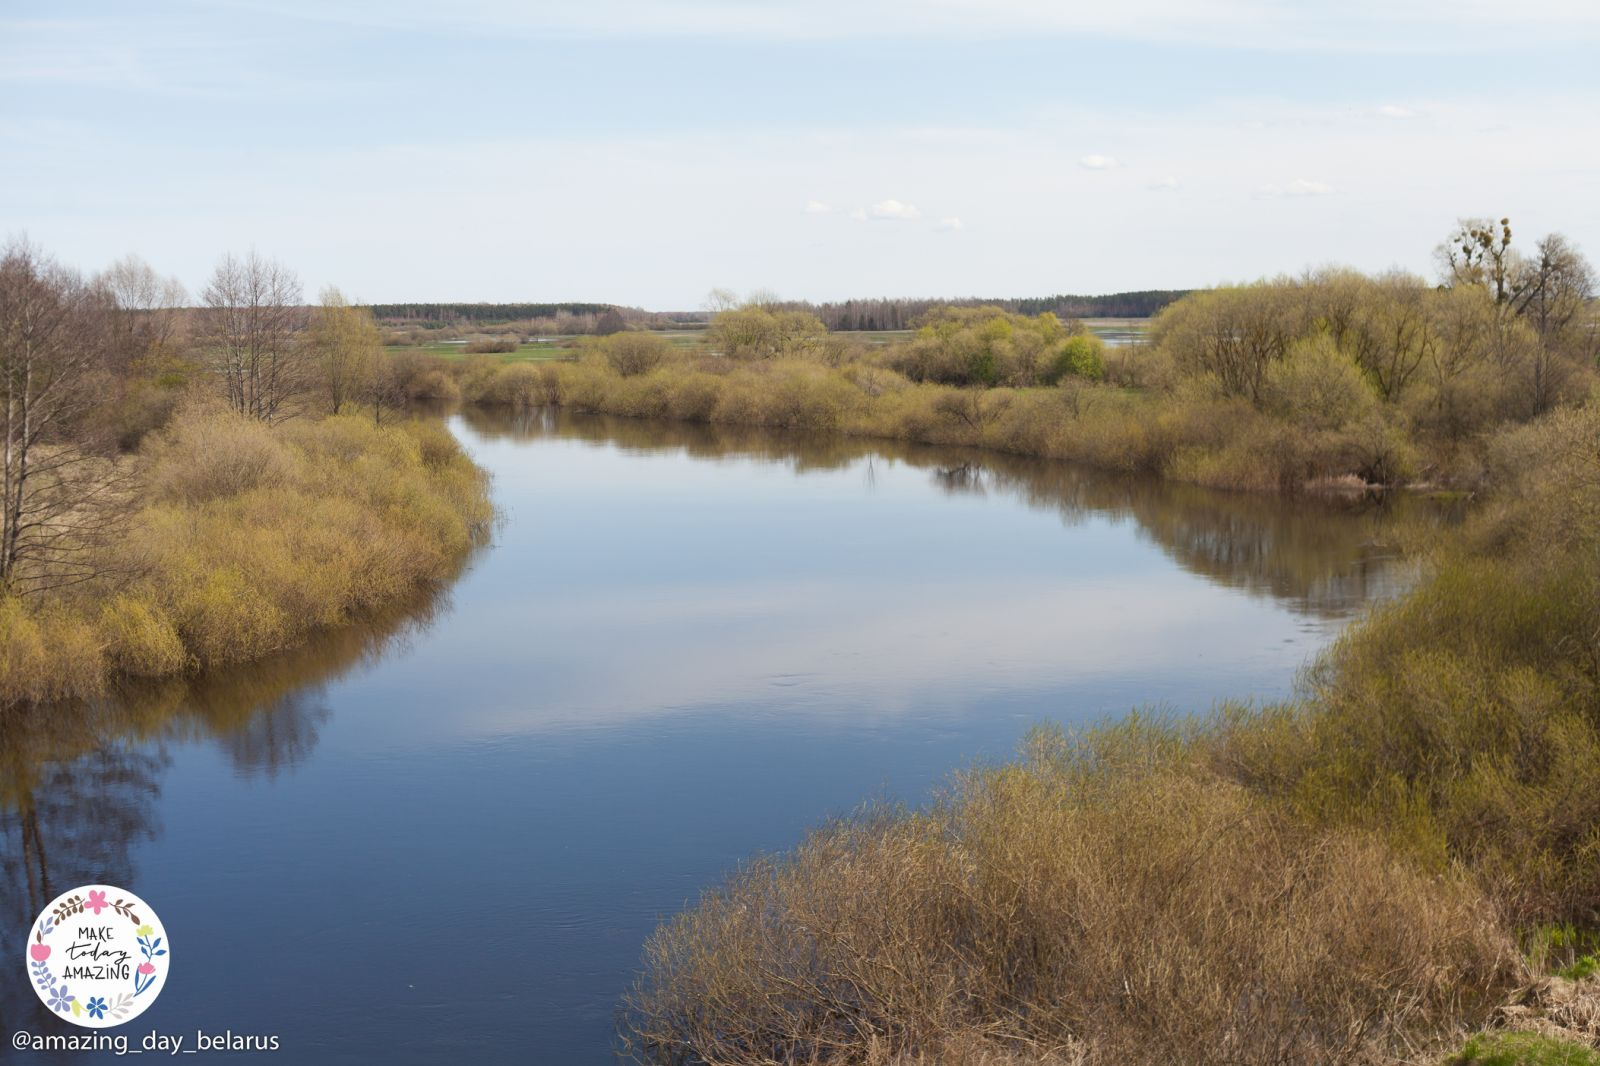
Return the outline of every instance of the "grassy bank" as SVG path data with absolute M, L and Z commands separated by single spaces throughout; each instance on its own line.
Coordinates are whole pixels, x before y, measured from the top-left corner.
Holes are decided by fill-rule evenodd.
M 1081 733 L 1038 732 L 1017 763 L 965 773 L 928 811 L 870 811 L 820 829 L 793 853 L 752 862 L 653 937 L 622 1021 L 630 1050 L 647 1062 L 1409 1063 L 1591 1061 L 1559 1036 L 1466 1035 L 1495 1022 L 1497 1006 L 1539 971 L 1563 968 L 1585 988 L 1596 979 L 1574 955 L 1600 920 L 1600 482 L 1600 408 L 1568 409 L 1493 439 L 1485 449 L 1497 489 L 1460 539 L 1438 549 L 1417 589 L 1352 629 L 1309 676 L 1297 701 L 1268 707 L 1225 706 L 1199 723 L 1133 718 Z
M 516 407 L 548 404 L 622 416 L 817 430 L 935 444 L 966 445 L 1134 471 L 1217 488 L 1293 492 L 1331 484 L 1430 485 L 1473 490 L 1487 483 L 1491 436 L 1584 396 L 1597 379 L 1586 318 L 1543 334 L 1481 288 L 1432 289 L 1417 279 L 1334 272 L 1196 293 L 1170 306 L 1153 322 L 1148 343 L 1110 348 L 1080 325 L 974 307 L 934 311 L 918 331 L 879 344 L 829 332 L 806 314 L 749 307 L 717 316 L 700 347 L 684 348 L 653 334 L 637 332 L 584 341 L 567 362 L 509 364 L 488 355 L 440 361 L 408 355 L 401 371 L 411 395 Z
M 408 421 L 377 427 L 369 419 L 347 416 L 269 424 L 221 410 L 196 407 L 179 413 L 167 427 L 147 439 L 139 454 L 119 460 L 129 483 L 127 511 L 115 540 L 87 545 L 95 578 L 45 595 L 0 599 L 0 702 L 85 699 L 103 694 L 121 678 L 166 676 L 255 659 L 297 645 L 315 631 L 369 615 L 447 578 L 492 519 L 485 477 L 440 424 Z

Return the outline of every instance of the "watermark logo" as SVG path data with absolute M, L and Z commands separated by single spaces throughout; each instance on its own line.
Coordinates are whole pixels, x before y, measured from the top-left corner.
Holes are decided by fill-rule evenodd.
M 143 1013 L 158 998 L 171 962 L 171 949 L 166 933 L 153 909 L 132 893 L 114 886 L 92 885 L 73 889 L 59 896 L 39 915 L 28 938 L 26 964 L 35 991 L 48 1008 L 76 1025 L 101 1029 L 123 1024 Z

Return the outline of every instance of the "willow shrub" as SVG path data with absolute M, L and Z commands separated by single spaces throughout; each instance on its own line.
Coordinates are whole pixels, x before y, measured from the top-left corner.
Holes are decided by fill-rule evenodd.
M 979 446 L 1020 454 L 1074 460 L 1113 470 L 1139 471 L 1218 488 L 1294 492 L 1309 483 L 1340 478 L 1397 482 L 1420 469 L 1415 450 L 1392 413 L 1377 408 L 1359 377 L 1323 354 L 1296 361 L 1272 381 L 1274 405 L 1266 410 L 1226 394 L 1210 379 L 1189 379 L 1170 389 L 1136 390 L 1098 383 L 1094 373 L 1065 375 L 1053 386 L 972 388 L 910 379 L 893 368 L 858 359 L 835 366 L 817 359 L 792 357 L 745 361 L 663 352 L 653 365 L 620 372 L 599 348 L 575 363 L 466 366 L 458 371 L 462 397 L 469 402 L 524 408 L 549 404 L 613 415 L 840 432 L 926 443 Z M 1316 426 L 1301 425 L 1300 413 L 1310 408 L 1321 412 Z M 430 381 L 443 370 L 432 366 L 423 375 Z
M 1069 1048 L 1077 1061 L 1118 1064 L 1376 1062 L 1416 1046 L 1448 1047 L 1462 1018 L 1481 1018 L 1515 976 L 1514 951 L 1475 889 L 1460 877 L 1432 876 L 1364 831 L 1313 827 L 1189 762 L 1182 737 L 1135 722 L 1070 740 L 1057 733 L 1036 734 L 1021 762 L 965 776 L 947 799 L 925 813 L 872 812 L 825 827 L 788 855 L 755 861 L 655 934 L 645 950 L 645 968 L 621 1015 L 625 1042 L 637 1059 L 665 1063 L 946 1061 L 949 1048 L 982 1047 L 1032 1063 Z
M 1493 445 L 1502 486 L 1458 544 L 1439 550 L 1428 575 L 1409 595 L 1380 609 L 1347 633 L 1309 677 L 1304 712 L 1243 721 L 1218 748 L 1233 774 L 1262 791 L 1281 795 L 1316 820 L 1376 826 L 1437 859 L 1465 864 L 1518 927 L 1554 922 L 1600 926 L 1600 565 L 1600 407 L 1591 403 L 1514 431 Z
M 1563 944 L 1587 944 L 1600 924 L 1600 429 L 1597 403 L 1511 431 L 1487 448 L 1499 490 L 1410 593 L 1358 622 L 1306 677 L 1299 701 L 1261 708 L 1225 707 L 1206 722 L 1158 727 L 1136 718 L 1073 738 L 1041 733 L 1018 762 L 965 776 L 948 799 L 923 812 L 871 812 L 821 828 L 790 854 L 755 860 L 655 933 L 620 1019 L 625 1043 L 638 1060 L 663 1063 L 777 1063 L 993 1061 L 1112 1063 L 1436 1063 L 1467 1032 L 1486 1025 L 1559 927 Z M 1529 1036 L 1479 1037 L 1452 1062 L 1587 1061 Z M 994 411 L 966 407 L 963 416 L 1001 424 L 1022 408 L 997 397 Z
M 246 661 L 293 646 L 315 631 L 373 612 L 448 578 L 492 521 L 486 478 L 441 425 L 415 421 L 377 427 L 357 416 L 270 426 L 231 414 L 193 410 L 179 415 L 145 450 L 143 505 L 129 517 L 126 535 L 102 559 L 107 578 L 43 602 L 0 601 L 0 697 L 9 702 L 85 697 L 102 692 L 118 675 L 163 676 L 202 667 Z

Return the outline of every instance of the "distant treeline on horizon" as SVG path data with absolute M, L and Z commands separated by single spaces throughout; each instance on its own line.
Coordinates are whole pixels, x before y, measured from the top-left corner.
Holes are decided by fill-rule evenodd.
M 1150 316 L 1192 290 L 1144 290 L 1100 295 L 1057 295 L 1023 299 L 985 298 L 937 299 L 930 298 L 854 299 L 836 302 L 780 301 L 767 304 L 775 308 L 806 311 L 816 315 L 830 331 L 901 330 L 911 328 L 919 318 L 934 308 L 948 306 L 996 306 L 1011 312 L 1034 315 L 1050 311 L 1062 317 L 1094 317 L 1141 318 Z M 656 327 L 704 323 L 710 315 L 705 311 L 650 312 L 637 308 L 601 303 L 439 303 L 372 304 L 370 310 L 379 321 L 392 325 L 437 324 L 441 325 L 490 324 L 571 316 L 598 316 L 614 310 L 629 323 Z

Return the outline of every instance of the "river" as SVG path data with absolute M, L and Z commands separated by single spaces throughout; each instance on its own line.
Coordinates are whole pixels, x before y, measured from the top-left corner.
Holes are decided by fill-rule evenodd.
M 534 412 L 520 416 L 466 412 L 451 425 L 492 474 L 502 524 L 449 590 L 290 655 L 189 683 L 153 685 L 106 705 L 0 714 L 0 896 L 4 900 L 0 1028 L 70 1032 L 27 988 L 22 945 L 38 906 L 73 885 L 103 881 L 131 889 L 159 910 L 174 951 L 162 998 L 119 1034 L 275 1034 L 287 1063 L 610 1062 L 614 1011 L 650 930 L 750 854 L 792 846 L 807 828 L 872 798 L 922 803 L 956 768 L 1006 758 L 1034 722 L 1085 723 L 1141 705 L 1192 714 L 1227 696 L 1269 700 L 1289 693 L 1297 670 L 1370 602 L 1401 587 L 1407 570 L 1384 545 L 1385 508 L 1370 501 L 1280 501 L 1113 476 L 1058 463 L 876 442 Z M 85 1061 L 5 1050 L 14 1061 Z

